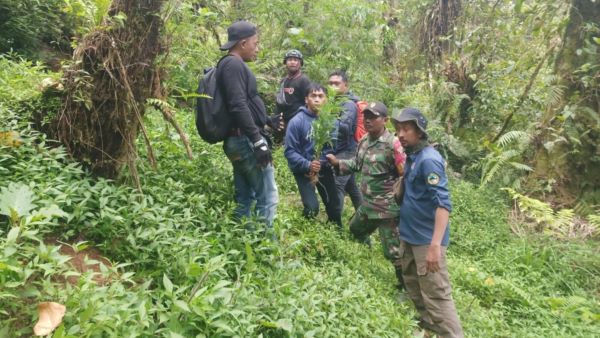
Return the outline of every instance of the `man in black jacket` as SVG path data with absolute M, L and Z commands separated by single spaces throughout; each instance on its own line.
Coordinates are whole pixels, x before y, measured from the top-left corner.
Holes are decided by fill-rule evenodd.
M 255 76 L 245 63 L 255 60 L 258 50 L 258 38 L 256 26 L 246 21 L 239 21 L 232 24 L 228 29 L 228 42 L 221 46 L 220 50 L 227 50 L 228 54 L 219 61 L 217 78 L 228 112 L 232 116 L 233 126 L 223 145 L 225 153 L 231 162 L 233 167 L 235 198 L 237 205 L 234 216 L 238 219 L 251 216 L 251 205 L 256 201 L 255 214 L 263 220 L 268 227 L 272 228 L 278 202 L 278 191 L 275 183 L 271 152 L 268 145 L 264 131 L 267 118 L 265 106 L 258 94 Z
M 296 49 L 292 49 L 285 54 L 283 62 L 286 68 L 287 76 L 282 79 L 280 83 L 279 90 L 276 96 L 276 117 L 284 120 L 284 126 L 282 131 L 285 135 L 285 130 L 289 122 L 295 115 L 300 107 L 305 104 L 306 91 L 310 85 L 310 80 L 301 70 L 304 61 L 302 53 Z
M 309 79 L 301 70 L 304 61 L 302 53 L 299 50 L 293 49 L 287 52 L 284 56 L 283 63 L 286 68 L 287 74 L 280 82 L 278 90 L 276 94 L 276 111 L 269 119 L 267 124 L 274 137 L 277 142 L 282 142 L 288 125 L 290 121 L 296 114 L 299 108 L 305 104 L 305 95 L 307 90 L 311 83 Z

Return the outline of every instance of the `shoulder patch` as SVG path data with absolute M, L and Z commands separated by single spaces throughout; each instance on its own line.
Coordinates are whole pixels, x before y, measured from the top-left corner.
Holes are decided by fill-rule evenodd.
M 438 174 L 431 172 L 427 177 L 427 183 L 430 185 L 437 185 L 440 181 L 440 177 Z

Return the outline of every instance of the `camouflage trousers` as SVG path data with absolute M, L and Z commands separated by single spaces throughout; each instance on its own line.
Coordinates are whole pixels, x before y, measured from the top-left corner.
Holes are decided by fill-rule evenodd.
M 350 231 L 356 240 L 363 243 L 370 244 L 370 236 L 374 231 L 378 229 L 385 258 L 391 262 L 397 270 L 401 269 L 401 257 L 399 231 L 398 226 L 399 218 L 379 219 L 368 219 L 366 215 L 361 212 L 359 208 L 350 221 L 349 225 Z
M 462 329 L 457 313 L 454 302 L 451 296 L 451 288 L 446 260 L 446 248 L 442 247 L 440 266 L 440 270 L 436 272 L 428 272 L 427 267 L 426 258 L 429 245 L 412 245 L 402 240 L 401 252 L 402 270 L 406 290 L 420 316 L 420 326 L 436 333 L 439 337 L 446 338 L 460 338 L 464 337 Z

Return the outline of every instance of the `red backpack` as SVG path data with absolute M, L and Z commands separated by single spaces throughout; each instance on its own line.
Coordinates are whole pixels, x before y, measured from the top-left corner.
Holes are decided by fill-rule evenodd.
M 365 101 L 357 101 L 356 103 L 358 108 L 357 113 L 357 123 L 355 132 L 354 137 L 355 141 L 359 142 L 362 138 L 367 132 L 364 126 L 363 119 L 364 121 L 363 109 L 369 104 Z

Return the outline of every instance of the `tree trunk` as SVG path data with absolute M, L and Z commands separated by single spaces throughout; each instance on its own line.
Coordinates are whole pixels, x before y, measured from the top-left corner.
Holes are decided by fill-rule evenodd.
M 96 29 L 85 36 L 75 50 L 72 63 L 64 73 L 65 96 L 63 108 L 57 118 L 57 136 L 73 157 L 91 169 L 93 173 L 104 177 L 113 178 L 117 176 L 123 164 L 128 164 L 133 176 L 137 177 L 135 169 L 136 148 L 135 143 L 139 130 L 143 128 L 142 120 L 145 102 L 153 91 L 153 79 L 157 74 L 154 64 L 155 59 L 162 51 L 160 36 L 163 23 L 159 13 L 164 0 L 114 0 L 103 26 Z
M 563 204 L 573 204 L 576 200 L 583 198 L 594 203 L 600 203 L 598 190 L 600 179 L 600 149 L 598 145 L 600 141 L 600 71 L 598 70 L 600 63 L 597 56 L 598 43 L 592 39 L 599 34 L 590 29 L 594 24 L 598 30 L 598 20 L 600 16 L 600 2 L 589 0 L 573 0 L 566 29 L 563 38 L 563 45 L 555 61 L 555 73 L 560 79 L 560 84 L 564 89 L 561 102 L 555 107 L 546 112 L 541 124 L 540 133 L 536 138 L 535 175 L 539 178 L 552 179 L 556 180 L 555 191 Z M 564 113 L 569 111 L 570 117 Z

